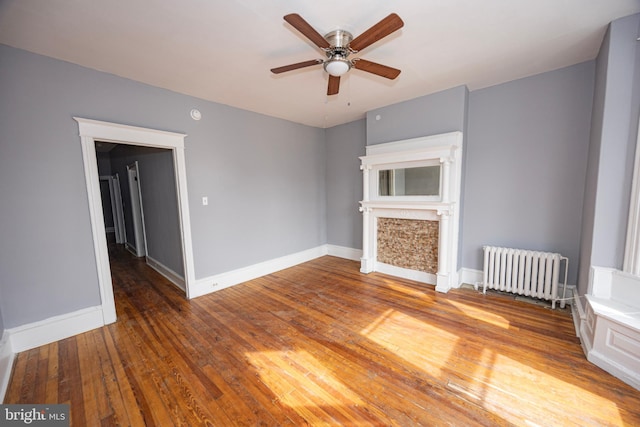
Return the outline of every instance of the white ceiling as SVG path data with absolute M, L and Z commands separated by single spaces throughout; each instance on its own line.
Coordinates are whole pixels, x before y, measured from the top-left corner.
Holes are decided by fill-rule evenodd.
M 640 11 L 640 0 L 223 0 L 0 0 L 0 43 L 12 46 L 196 97 L 317 127 L 329 127 L 364 117 L 366 111 L 464 84 L 473 90 L 593 59 L 596 55 L 608 22 Z M 340 28 L 356 36 L 392 12 L 396 12 L 406 23 L 402 29 L 363 50 L 358 56 L 402 70 L 401 76 L 392 81 L 358 70 L 351 70 L 342 80 L 339 95 L 326 96 L 327 76 L 320 65 L 274 76 L 269 70 L 278 66 L 323 57 L 319 49 L 282 19 L 285 14 L 298 13 L 321 34 Z

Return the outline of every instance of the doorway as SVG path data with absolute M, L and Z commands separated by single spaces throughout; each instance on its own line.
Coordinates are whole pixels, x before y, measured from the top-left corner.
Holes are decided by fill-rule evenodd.
M 190 287 L 195 282 L 191 232 L 186 180 L 186 168 L 184 150 L 184 142 L 185 134 L 181 134 L 74 117 L 79 127 L 88 198 L 94 250 L 101 298 L 101 305 L 104 325 L 116 322 L 116 314 L 104 221 L 101 198 L 95 144 L 97 140 L 120 144 L 125 144 L 168 149 L 172 151 L 175 168 L 175 183 L 177 192 L 179 217 L 186 297 L 190 297 Z

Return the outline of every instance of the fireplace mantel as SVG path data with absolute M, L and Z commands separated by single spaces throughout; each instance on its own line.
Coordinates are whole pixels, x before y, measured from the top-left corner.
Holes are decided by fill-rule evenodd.
M 452 132 L 443 134 L 381 144 L 366 147 L 366 156 L 360 157 L 363 174 L 363 199 L 360 203 L 360 210 L 363 214 L 363 256 L 361 260 L 361 272 L 366 273 L 379 271 L 436 285 L 436 291 L 445 292 L 458 285 L 457 270 L 459 215 L 463 132 Z M 439 221 L 438 250 L 438 270 L 435 276 L 384 264 L 377 261 L 377 218 L 391 218 L 433 221 Z M 381 195 L 379 171 L 400 170 L 439 165 L 439 189 L 437 194 L 421 195 Z

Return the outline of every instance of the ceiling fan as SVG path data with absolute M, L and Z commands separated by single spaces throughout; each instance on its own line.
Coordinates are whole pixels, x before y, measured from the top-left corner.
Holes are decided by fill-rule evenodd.
M 394 79 L 400 74 L 401 70 L 390 67 L 360 58 L 349 59 L 349 55 L 356 53 L 403 27 L 404 23 L 397 14 L 392 13 L 354 39 L 352 34 L 347 31 L 339 29 L 322 36 L 299 15 L 294 13 L 284 16 L 284 20 L 290 24 L 322 50 L 326 53 L 327 59 L 317 59 L 305 61 L 271 69 L 272 73 L 277 74 L 315 65 L 323 64 L 324 69 L 329 75 L 327 95 L 336 95 L 339 91 L 340 77 L 353 68 L 357 69 L 390 79 Z

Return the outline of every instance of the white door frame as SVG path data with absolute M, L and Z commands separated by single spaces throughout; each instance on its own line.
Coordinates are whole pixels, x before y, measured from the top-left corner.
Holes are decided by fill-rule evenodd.
M 147 250 L 146 231 L 144 217 L 144 213 L 140 183 L 139 164 L 137 160 L 132 164 L 126 166 L 129 186 L 131 206 L 131 210 L 135 244 L 135 255 L 138 257 L 146 256 L 148 252 Z M 131 244 L 127 242 L 127 246 L 131 249 Z M 134 179 L 131 177 L 135 175 Z
M 186 168 L 184 150 L 184 142 L 185 134 L 149 129 L 74 117 L 78 124 L 81 142 L 91 224 L 104 324 L 116 322 L 116 313 L 109 261 L 101 199 L 95 147 L 96 140 L 115 143 L 170 149 L 172 150 L 176 172 L 176 184 L 184 266 L 186 297 L 190 297 L 190 286 L 195 283 L 195 274 L 186 178 Z

